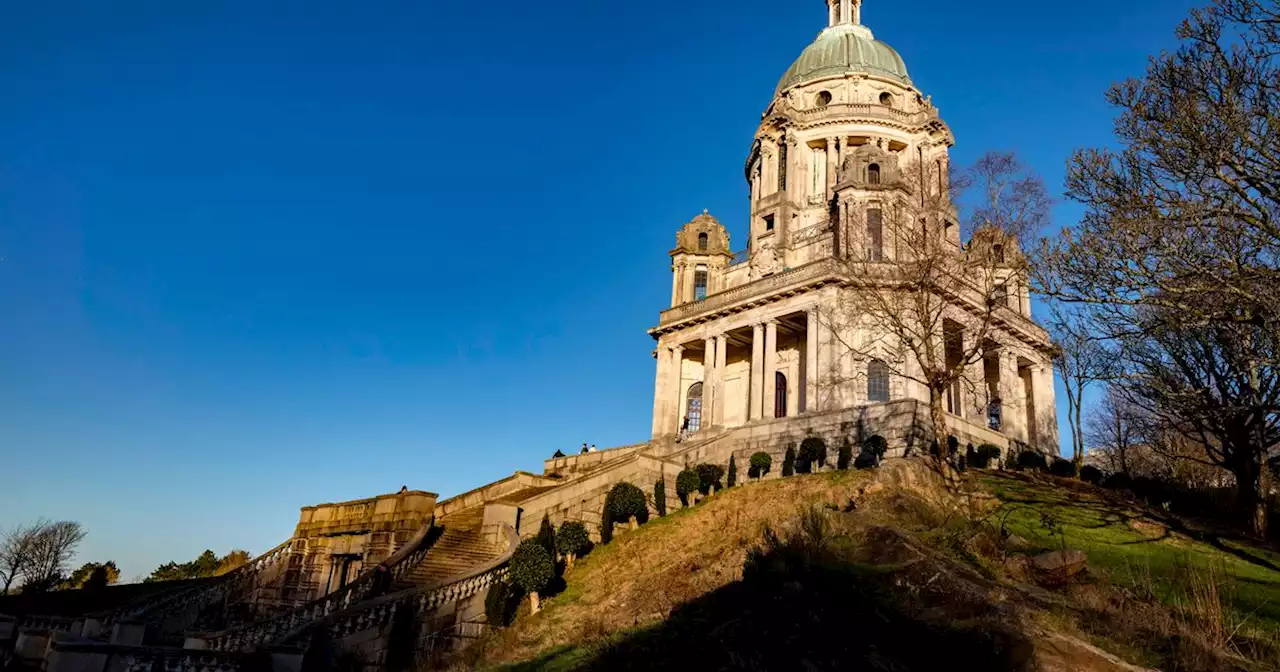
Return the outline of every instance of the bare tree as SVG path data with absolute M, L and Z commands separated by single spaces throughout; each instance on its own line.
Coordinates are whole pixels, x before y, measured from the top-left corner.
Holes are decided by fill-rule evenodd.
M 26 577 L 34 564 L 37 550 L 37 539 L 41 531 L 48 523 L 42 520 L 33 523 L 17 526 L 5 532 L 0 542 L 0 578 L 3 582 L 3 594 L 7 594 L 12 585 L 17 581 Z
M 1274 430 L 1280 400 L 1271 397 L 1277 359 L 1272 335 L 1280 331 L 1280 80 L 1280 7 L 1266 0 L 1214 0 L 1208 8 L 1197 10 L 1177 30 L 1183 46 L 1153 58 L 1144 77 L 1115 85 L 1107 97 L 1121 112 L 1115 128 L 1123 150 L 1092 149 L 1075 153 L 1068 170 L 1068 195 L 1087 206 L 1082 222 L 1042 249 L 1036 283 L 1044 294 L 1088 307 L 1100 335 L 1119 342 L 1132 373 L 1128 390 L 1186 438 L 1204 445 L 1211 460 L 1234 473 L 1243 514 L 1257 536 L 1266 536 L 1267 462 L 1280 437 Z
M 1056 310 L 1050 322 L 1057 351 L 1054 358 L 1054 365 L 1063 382 L 1068 404 L 1068 421 L 1072 439 L 1073 461 L 1078 471 L 1083 464 L 1086 446 L 1084 424 L 1082 418 L 1085 391 L 1095 383 L 1105 380 L 1112 375 L 1114 355 L 1106 350 L 1098 339 L 1090 333 L 1088 324 L 1077 315 Z
M 877 200 L 870 206 L 856 195 L 838 195 L 836 253 L 844 272 L 844 287 L 832 310 L 822 317 L 839 351 L 861 361 L 878 362 L 900 378 L 920 384 L 929 391 L 931 428 L 940 449 L 947 434 L 946 411 L 958 413 L 971 383 L 965 369 L 990 354 L 993 344 L 989 338 L 995 324 L 1018 308 L 1026 286 L 1027 260 L 1018 250 L 1018 240 L 1035 234 L 1047 220 L 1050 200 L 1041 180 L 1019 163 L 1013 154 L 986 154 L 969 170 L 952 174 L 944 185 L 927 184 L 916 176 L 926 173 L 914 166 L 898 171 L 892 166 L 876 180 Z M 956 193 L 971 186 L 976 200 L 966 221 L 970 241 L 962 243 L 957 224 Z M 827 372 L 826 388 L 842 385 L 849 373 Z
M 64 580 L 68 564 L 74 556 L 76 548 L 87 534 L 80 523 L 72 521 L 44 522 L 34 537 L 34 549 L 31 561 L 24 578 L 24 590 L 49 590 Z
M 1102 399 L 1091 411 L 1085 424 L 1085 437 L 1089 458 L 1101 468 L 1113 473 L 1118 473 L 1130 476 L 1135 475 L 1138 447 L 1142 440 L 1144 423 L 1141 410 L 1127 399 L 1122 389 L 1115 385 L 1108 385 Z

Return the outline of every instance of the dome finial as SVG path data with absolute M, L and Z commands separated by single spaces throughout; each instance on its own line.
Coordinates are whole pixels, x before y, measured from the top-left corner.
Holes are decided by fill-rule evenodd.
M 826 0 L 829 11 L 829 27 L 844 25 L 861 25 L 861 5 L 863 0 Z

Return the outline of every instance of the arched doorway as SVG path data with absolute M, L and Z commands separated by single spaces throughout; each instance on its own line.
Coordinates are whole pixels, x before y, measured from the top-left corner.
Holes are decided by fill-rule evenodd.
M 703 395 L 703 383 L 700 382 L 692 384 L 688 390 L 685 417 L 687 421 L 686 431 L 689 433 L 695 433 L 699 431 L 701 422 L 702 403 Z
M 774 418 L 782 418 L 787 416 L 787 380 L 785 375 L 781 372 L 775 372 L 775 401 Z

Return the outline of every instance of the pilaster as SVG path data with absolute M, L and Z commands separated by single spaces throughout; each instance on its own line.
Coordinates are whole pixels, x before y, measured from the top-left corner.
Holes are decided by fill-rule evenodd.
M 818 360 L 819 338 L 819 328 L 818 311 L 815 306 L 807 310 L 806 334 L 804 396 L 802 412 L 817 412 L 817 384 L 819 372 Z
M 724 426 L 726 393 L 725 394 L 726 378 L 725 374 L 727 358 L 728 338 L 726 334 L 720 334 L 716 338 L 715 377 L 717 391 L 714 400 L 714 426 Z

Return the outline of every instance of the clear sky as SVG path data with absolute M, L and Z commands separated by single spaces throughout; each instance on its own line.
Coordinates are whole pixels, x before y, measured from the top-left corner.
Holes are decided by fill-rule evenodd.
M 90 530 L 78 561 L 115 559 L 128 579 L 209 548 L 263 551 L 288 538 L 301 505 L 368 496 L 407 485 L 449 496 L 521 469 L 538 470 L 542 458 L 588 441 L 606 447 L 648 438 L 654 366 L 648 334 L 670 293 L 669 251 L 678 226 L 708 207 L 743 245 L 747 207 L 743 165 L 756 124 L 781 74 L 826 23 L 822 0 L 224 2 L 48 2 L 0 4 L 0 528 L 41 516 L 80 520 Z M 1068 4 L 1018 0 L 866 0 L 863 21 L 903 55 L 915 83 L 937 103 L 958 138 L 953 157 L 963 163 L 990 149 L 1017 150 L 1060 193 L 1065 158 L 1074 147 L 1109 142 L 1113 114 L 1101 97 L 1109 82 L 1141 72 L 1147 55 L 1172 45 L 1174 25 L 1197 0 L 1079 0 Z M 1078 210 L 1063 204 L 1057 222 L 1070 224 Z

